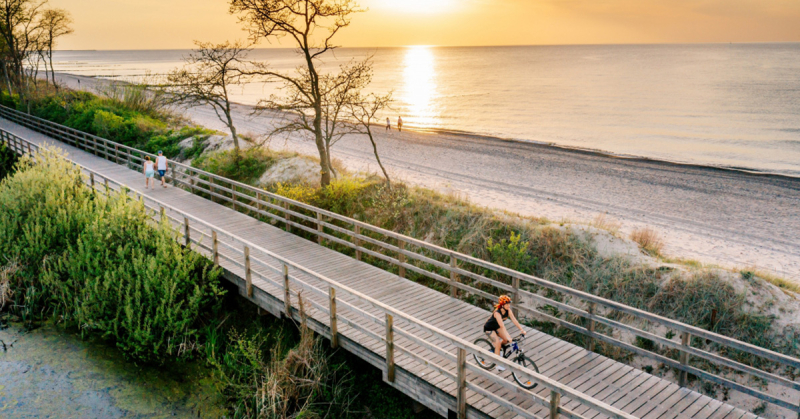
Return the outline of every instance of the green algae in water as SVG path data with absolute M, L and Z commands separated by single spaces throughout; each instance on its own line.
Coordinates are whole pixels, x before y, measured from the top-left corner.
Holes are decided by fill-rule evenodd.
M 39 417 L 102 417 L 106 418 L 129 417 L 139 418 L 184 417 L 225 417 L 224 402 L 216 389 L 209 370 L 198 363 L 183 364 L 160 368 L 140 366 L 126 360 L 117 349 L 95 340 L 84 341 L 51 325 L 28 332 L 14 326 L 0 331 L 0 338 L 8 348 L 4 353 L 0 344 L 0 417 L 34 416 Z

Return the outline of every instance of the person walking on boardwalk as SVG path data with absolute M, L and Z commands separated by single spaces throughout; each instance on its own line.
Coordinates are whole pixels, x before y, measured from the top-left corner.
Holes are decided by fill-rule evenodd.
M 403 122 L 402 117 L 398 117 L 397 127 L 399 132 L 403 132 L 402 131 Z
M 484 332 L 492 339 L 496 355 L 500 356 L 502 347 L 511 342 L 511 337 L 504 324 L 504 320 L 510 318 L 514 324 L 519 330 L 522 335 L 526 335 L 526 332 L 524 331 L 511 310 L 511 298 L 505 295 L 501 295 L 496 305 L 489 320 L 484 324 Z M 504 367 L 498 365 L 498 371 L 505 371 Z
M 390 119 L 388 116 L 386 119 L 386 131 L 390 131 L 391 129 L 391 124 Z
M 168 169 L 168 165 L 167 158 L 164 156 L 162 151 L 158 151 L 158 157 L 156 157 L 156 167 L 159 175 L 161 179 L 161 183 L 164 188 L 167 188 L 165 181 L 166 174 Z
M 151 182 L 154 177 L 154 164 L 151 160 L 149 156 L 145 156 L 145 161 L 143 167 L 143 171 L 145 176 L 146 184 L 146 189 L 149 189 Z M 154 179 L 152 183 L 153 188 L 155 188 Z

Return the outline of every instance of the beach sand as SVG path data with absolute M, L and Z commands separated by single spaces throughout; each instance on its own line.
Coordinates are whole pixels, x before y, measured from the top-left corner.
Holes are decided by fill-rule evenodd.
M 665 240 L 664 254 L 677 258 L 690 259 L 731 268 L 756 268 L 800 283 L 800 179 L 747 173 L 739 171 L 609 156 L 597 153 L 462 134 L 385 131 L 379 128 L 376 140 L 382 160 L 392 176 L 409 183 L 459 195 L 475 204 L 528 216 L 544 217 L 557 222 L 589 223 L 601 213 L 621 224 L 620 234 L 627 236 L 633 229 L 650 226 Z M 333 147 L 333 157 L 352 171 L 379 172 L 367 137 L 347 135 Z M 271 116 L 251 116 L 252 106 L 236 105 L 235 120 L 240 133 L 267 134 L 276 122 Z M 286 149 L 313 156 L 317 154 L 313 141 L 298 135 L 288 138 L 271 138 L 269 146 L 275 149 Z M 186 109 L 186 115 L 199 124 L 225 132 L 225 128 L 210 108 Z M 62 82 L 73 88 L 91 88 L 95 79 L 62 74 Z

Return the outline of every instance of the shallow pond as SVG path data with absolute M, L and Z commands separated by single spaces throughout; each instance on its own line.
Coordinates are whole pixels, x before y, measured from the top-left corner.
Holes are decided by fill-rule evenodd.
M 52 326 L 47 326 L 28 332 L 13 326 L 0 331 L 0 417 L 101 418 L 222 417 L 226 413 L 207 371 L 196 365 L 164 368 L 144 367 L 126 361 L 116 349 L 102 342 L 86 341 Z

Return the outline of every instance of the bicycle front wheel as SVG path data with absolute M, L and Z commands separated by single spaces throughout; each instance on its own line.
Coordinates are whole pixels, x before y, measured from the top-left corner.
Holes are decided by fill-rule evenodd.
M 534 381 L 532 377 L 524 373 L 518 373 L 512 370 L 512 375 L 517 384 L 521 387 L 529 390 L 534 388 L 539 384 Z M 531 359 L 526 356 L 522 355 L 514 359 L 514 362 L 521 366 L 539 373 L 538 367 L 536 365 Z
M 482 356 L 482 354 L 475 354 L 474 352 L 473 357 L 475 361 L 480 367 L 484 369 L 489 370 L 493 369 L 495 365 L 488 356 L 486 357 Z M 494 353 L 494 345 L 487 339 L 480 338 L 474 341 L 474 344 L 479 347 L 484 349 L 490 353 Z

